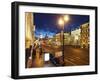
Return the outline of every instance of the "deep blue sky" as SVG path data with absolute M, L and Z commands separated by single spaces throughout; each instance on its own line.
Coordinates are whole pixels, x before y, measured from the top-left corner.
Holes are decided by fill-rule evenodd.
M 33 18 L 34 16 L 34 24 L 36 28 L 34 29 L 36 29 L 35 32 L 35 36 L 38 37 L 40 36 L 38 35 L 43 35 L 44 38 L 46 34 L 50 37 L 51 37 L 55 34 L 60 32 L 61 30 L 60 26 L 58 24 L 58 19 L 64 14 L 54 14 L 40 13 L 34 13 L 33 16 L 34 14 Z M 71 30 L 76 30 L 74 29 L 79 28 L 80 25 L 85 23 L 88 22 L 89 22 L 89 16 L 87 15 L 69 15 L 70 17 L 70 21 L 69 22 L 65 24 L 64 29 L 65 32 L 69 32 Z

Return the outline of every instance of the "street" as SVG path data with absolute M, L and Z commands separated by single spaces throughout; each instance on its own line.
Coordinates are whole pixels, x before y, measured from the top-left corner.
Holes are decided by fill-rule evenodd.
M 73 46 L 69 46 L 68 45 L 64 46 L 64 55 L 61 56 L 64 56 L 64 65 L 63 66 L 74 66 L 85 65 L 89 65 L 89 49 L 87 48 L 81 48 Z M 42 54 L 43 54 L 40 58 L 39 54 L 40 56 L 39 51 L 41 50 L 37 50 L 37 52 L 35 58 L 34 58 L 32 63 L 32 67 L 55 67 L 56 65 L 51 62 L 49 58 L 49 61 L 44 61 L 44 54 L 47 53 L 51 54 L 55 57 L 53 58 L 58 58 L 60 62 L 63 62 L 63 58 L 56 57 L 55 54 L 60 51 L 61 53 L 62 51 L 62 47 L 60 46 L 57 47 L 53 46 L 49 46 L 45 44 L 43 44 L 42 47 Z M 29 58 L 28 63 L 29 67 L 31 64 L 30 65 L 31 61 Z M 61 66 L 63 65 L 59 63 L 60 65 L 58 66 Z M 54 63 L 54 60 L 53 61 Z
M 77 48 L 79 47 L 75 48 L 77 47 L 68 46 L 64 46 L 64 60 L 65 66 L 70 66 L 83 65 L 89 65 L 89 49 L 83 48 Z M 43 45 L 42 49 L 43 48 L 46 52 L 51 52 L 53 55 L 53 53 L 61 50 L 61 48 L 51 48 L 53 47 Z
M 65 66 L 76 65 L 74 66 L 79 65 L 89 65 L 89 49 L 83 48 L 74 48 L 76 47 L 65 46 L 64 51 L 64 56 Z

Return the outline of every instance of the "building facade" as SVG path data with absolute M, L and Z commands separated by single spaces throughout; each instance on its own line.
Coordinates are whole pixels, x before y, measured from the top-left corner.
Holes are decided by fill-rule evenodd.
M 66 33 L 63 34 L 63 32 L 59 33 L 55 35 L 54 39 L 55 38 L 55 40 L 56 42 L 59 42 L 59 45 L 61 45 L 63 42 L 64 41 L 64 45 L 69 45 L 70 44 L 70 34 L 66 32 Z M 64 35 L 64 38 L 63 38 L 63 35 Z M 63 40 L 64 39 L 64 40 Z
M 81 29 L 79 27 L 78 29 L 71 31 L 71 41 L 70 39 L 71 45 L 76 45 L 80 46 L 80 39 Z
M 35 26 L 32 24 L 34 24 L 33 21 L 33 13 L 29 12 L 26 12 L 25 15 L 25 47 L 27 48 L 31 47 L 29 46 L 32 45 L 33 41 L 35 40 L 33 32 L 35 31 L 33 30 Z
M 64 41 L 64 45 L 69 45 L 78 46 L 82 48 L 88 48 L 89 46 L 89 23 L 84 23 L 86 24 L 79 25 L 81 26 L 76 29 L 70 32 L 71 33 L 64 32 Z M 62 36 L 63 34 L 62 32 L 57 34 L 54 36 L 54 41 L 59 41 L 62 45 L 63 40 Z
M 84 48 L 88 48 L 89 46 L 89 23 L 84 23 L 86 24 L 81 25 L 80 30 L 81 28 L 81 38 L 80 43 L 81 41 L 81 47 Z
M 32 67 L 33 57 L 34 55 L 35 57 L 35 53 L 32 53 L 32 49 L 33 50 L 32 46 L 35 40 L 34 33 L 35 29 L 34 22 L 34 18 L 33 13 L 29 12 L 25 12 L 25 67 L 27 68 L 31 68 Z

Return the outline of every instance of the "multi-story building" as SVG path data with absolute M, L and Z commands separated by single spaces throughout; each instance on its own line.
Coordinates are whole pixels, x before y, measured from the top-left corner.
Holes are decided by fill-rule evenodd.
M 30 62 L 29 57 L 32 56 L 31 49 L 30 51 L 31 47 L 32 43 L 33 43 L 33 37 L 34 37 L 32 33 L 33 31 L 32 32 L 33 28 L 33 14 L 29 12 L 30 13 L 26 12 L 25 15 L 25 67 L 28 68 L 29 68 L 33 65 L 28 62 Z
M 84 23 L 86 24 L 81 25 L 80 30 L 81 28 L 81 38 L 80 43 L 81 41 L 81 47 L 84 48 L 88 48 L 89 46 L 89 23 Z
M 80 47 L 80 37 L 81 29 L 79 27 L 78 29 L 71 31 L 71 37 L 70 44 L 73 45 L 79 45 Z
M 81 26 L 76 29 L 72 31 L 71 32 L 70 34 L 66 32 L 65 34 L 64 32 L 64 45 L 70 45 L 79 46 L 83 48 L 88 48 L 89 46 L 89 23 L 84 23 L 86 24 L 79 25 Z M 57 34 L 54 36 L 54 41 L 60 41 L 61 45 L 63 40 L 62 35 L 63 35 L 62 32 Z
M 55 40 L 56 41 L 62 44 L 64 40 L 64 46 L 65 45 L 69 45 L 70 43 L 70 37 L 69 33 L 64 33 L 64 34 L 62 32 L 60 33 L 59 33 L 54 36 Z M 64 39 L 63 38 L 63 34 L 64 35 Z
M 69 33 L 64 33 L 64 45 L 70 45 L 71 37 Z
M 34 24 L 33 21 L 33 13 L 29 12 L 26 12 L 25 15 L 25 47 L 27 48 L 31 47 L 30 46 L 33 42 L 35 38 L 34 37 L 34 33 L 33 35 L 34 30 L 32 29 L 36 29 L 33 27 L 36 27 L 32 24 Z

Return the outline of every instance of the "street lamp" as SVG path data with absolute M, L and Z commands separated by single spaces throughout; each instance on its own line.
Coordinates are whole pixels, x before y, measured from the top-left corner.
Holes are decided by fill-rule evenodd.
M 69 15 L 64 15 L 64 21 L 67 22 L 68 22 L 70 18 L 69 19 Z
M 63 16 L 59 19 L 58 23 L 62 28 L 61 34 L 63 34 L 62 36 L 63 42 L 63 47 L 62 51 L 63 55 L 63 64 L 64 66 L 64 29 L 65 23 L 67 23 L 68 22 L 70 18 L 69 19 L 69 15 L 65 15 Z
M 58 22 L 58 24 L 62 26 L 63 24 L 64 26 L 64 22 L 62 18 L 60 18 Z
M 64 30 L 64 24 L 70 20 L 70 19 L 69 15 L 65 15 L 63 16 L 58 20 L 58 24 L 63 27 Z

